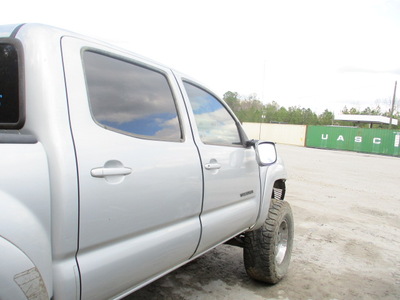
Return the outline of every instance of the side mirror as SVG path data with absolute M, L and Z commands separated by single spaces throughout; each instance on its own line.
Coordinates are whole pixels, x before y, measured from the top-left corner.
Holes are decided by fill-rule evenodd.
M 260 166 L 267 166 L 273 164 L 277 161 L 277 154 L 275 144 L 271 142 L 267 142 L 259 141 L 254 144 L 255 149 L 257 161 Z

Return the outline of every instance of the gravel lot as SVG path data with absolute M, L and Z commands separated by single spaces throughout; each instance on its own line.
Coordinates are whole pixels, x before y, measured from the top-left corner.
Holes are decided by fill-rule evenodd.
M 243 266 L 242 249 L 225 245 L 220 246 L 194 261 L 125 298 L 125 300 L 146 299 L 310 299 L 400 299 L 400 158 L 339 151 L 322 150 L 282 145 L 278 145 L 278 150 L 285 161 L 289 174 L 286 199 L 291 203 L 295 220 L 295 242 L 289 274 L 277 285 L 269 286 L 248 279 Z

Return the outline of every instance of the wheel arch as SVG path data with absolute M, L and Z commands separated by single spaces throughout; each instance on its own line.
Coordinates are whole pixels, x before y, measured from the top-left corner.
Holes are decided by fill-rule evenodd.
M 38 269 L 28 257 L 16 246 L 4 238 L 0 237 L 0 247 L 1 251 L 0 262 L 0 299 L 49 299 L 49 295 L 45 284 L 41 274 Z
M 260 167 L 260 173 L 261 185 L 262 191 L 261 196 L 259 213 L 256 221 L 254 225 L 249 230 L 255 230 L 261 227 L 264 223 L 268 216 L 268 213 L 271 206 L 271 199 L 274 198 L 278 200 L 284 200 L 286 192 L 286 185 L 287 173 L 282 159 L 279 156 L 276 163 L 268 167 Z M 278 194 L 278 190 L 282 191 Z M 276 197 L 279 196 L 279 199 Z
M 272 198 L 276 200 L 283 200 L 285 199 L 286 189 L 286 179 L 279 179 L 275 181 L 273 187 L 271 199 Z M 270 205 L 271 207 L 271 204 Z

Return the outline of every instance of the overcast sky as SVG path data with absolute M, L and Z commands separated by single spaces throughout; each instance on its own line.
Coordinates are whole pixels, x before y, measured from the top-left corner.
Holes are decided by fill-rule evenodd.
M 3 2 L 1 6 L 1 24 L 34 22 L 47 24 L 101 39 L 153 59 L 194 77 L 221 96 L 229 90 L 245 96 L 255 93 L 265 103 L 275 101 L 282 106 L 299 106 L 311 109 L 319 113 L 326 109 L 339 113 L 344 106 L 362 109 L 380 104 L 383 110 L 388 110 L 393 96 L 394 82 L 400 80 L 400 0 L 337 0 L 333 1 L 313 0 L 245 0 L 164 0 L 95 1 L 20 0 Z

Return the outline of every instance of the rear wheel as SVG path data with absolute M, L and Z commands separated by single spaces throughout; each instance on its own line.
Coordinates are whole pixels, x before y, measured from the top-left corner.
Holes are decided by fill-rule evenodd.
M 293 217 L 290 205 L 286 201 L 276 200 L 272 200 L 272 205 L 269 211 L 268 217 L 262 227 L 253 231 L 245 233 L 244 246 L 244 262 L 246 271 L 249 276 L 254 279 L 272 284 L 279 282 L 287 273 L 291 257 L 291 253 L 293 246 L 294 226 Z

